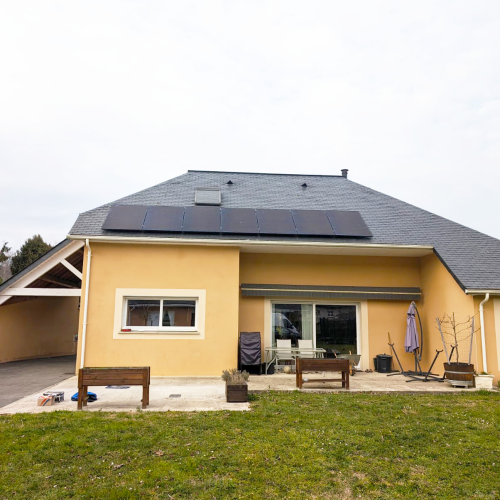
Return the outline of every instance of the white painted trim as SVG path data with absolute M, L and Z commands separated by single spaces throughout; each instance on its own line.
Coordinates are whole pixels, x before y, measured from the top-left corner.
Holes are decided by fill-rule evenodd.
M 318 247 L 341 248 L 360 248 L 379 249 L 424 250 L 432 251 L 434 247 L 429 245 L 402 245 L 380 244 L 358 243 L 354 244 L 350 243 L 307 241 L 300 241 L 252 240 L 232 240 L 213 238 L 169 238 L 147 237 L 100 236 L 67 235 L 67 238 L 74 240 L 83 240 L 88 239 L 93 242 L 125 243 L 177 245 L 223 246 L 241 247 L 242 246 L 258 246 L 265 247 L 280 246 L 313 248 Z
M 494 290 L 496 289 L 491 290 L 473 289 L 466 289 L 465 292 L 468 295 L 486 295 L 484 294 L 488 293 L 491 295 L 500 295 L 500 290 Z
M 264 302 L 264 348 L 269 348 L 273 347 L 272 344 L 272 308 L 271 299 L 265 297 Z
M 123 298 L 122 323 L 122 328 L 131 329 L 131 332 L 126 332 L 120 331 L 120 333 L 190 333 L 198 333 L 198 297 L 183 297 L 175 295 L 166 297 L 162 296 L 155 297 L 151 296 L 146 297 L 142 296 L 128 296 Z M 164 327 L 160 326 L 144 327 L 135 327 L 127 324 L 127 308 L 129 300 L 142 300 L 145 299 L 156 300 L 160 302 L 160 306 L 159 321 L 160 321 L 163 308 L 165 302 L 173 299 L 191 301 L 195 303 L 195 323 L 194 327 Z
M 9 298 L 13 296 L 72 296 L 79 297 L 81 294 L 81 289 L 57 288 L 9 288 L 0 294 L 3 296 L 7 296 Z
M 115 294 L 115 305 L 113 335 L 113 340 L 156 340 L 160 339 L 179 340 L 203 340 L 205 336 L 206 294 L 206 290 L 202 289 L 151 289 L 117 288 Z M 162 299 L 175 298 L 182 298 L 196 301 L 196 314 L 195 318 L 196 332 L 191 329 L 184 331 L 174 327 L 173 329 L 154 329 L 151 331 L 143 330 L 145 331 L 122 332 L 122 328 L 125 311 L 125 303 L 126 299 L 131 297 L 136 298 L 158 298 Z
M 83 247 L 84 242 L 80 241 L 73 241 L 59 251 L 37 266 L 29 272 L 11 285 L 14 289 L 18 289 L 26 287 L 38 279 L 53 268 L 60 263 L 60 261 L 70 256 Z M 13 288 L 9 287 L 0 292 L 0 305 L 10 299 L 9 291 Z
M 83 318 L 82 327 L 81 349 L 80 364 L 80 368 L 84 368 L 85 359 L 86 341 L 86 336 L 88 321 L 89 290 L 90 284 L 90 276 L 92 253 L 89 240 L 87 239 L 85 242 L 85 246 L 87 250 L 87 264 L 85 285 Z
M 59 262 L 64 266 L 71 272 L 81 280 L 83 279 L 83 274 L 65 259 L 63 259 Z
M 368 308 L 368 303 L 366 300 L 360 302 L 359 306 L 360 318 L 359 322 L 359 326 L 361 333 L 361 346 L 357 348 L 360 353 L 364 353 L 360 359 L 360 370 L 367 370 L 370 366 L 370 359 L 369 336 L 369 331 Z

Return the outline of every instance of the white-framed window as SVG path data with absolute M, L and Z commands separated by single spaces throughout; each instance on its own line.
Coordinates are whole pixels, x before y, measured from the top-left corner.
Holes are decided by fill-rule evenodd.
M 183 297 L 124 297 L 123 312 L 122 331 L 135 331 L 139 332 L 158 331 L 192 332 L 197 330 L 197 298 Z
M 204 340 L 205 334 L 206 289 L 160 289 L 116 288 L 115 298 L 113 340 L 144 340 L 165 339 L 178 340 L 183 339 Z

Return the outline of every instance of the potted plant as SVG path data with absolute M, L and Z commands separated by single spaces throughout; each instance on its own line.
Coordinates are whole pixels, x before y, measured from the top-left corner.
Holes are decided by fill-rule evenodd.
M 474 377 L 475 387 L 478 389 L 492 389 L 493 387 L 493 380 L 494 376 L 483 371 L 479 374 L 475 374 Z
M 232 369 L 228 370 L 223 370 L 222 378 L 226 383 L 226 394 L 227 402 L 248 402 L 248 386 L 247 382 L 249 377 L 249 373 L 245 371 L 241 371 L 236 369 Z
M 471 362 L 474 334 L 478 331 L 475 327 L 475 318 L 469 316 L 463 321 L 457 320 L 454 312 L 450 315 L 445 315 L 441 318 L 436 318 L 447 360 L 444 364 L 444 376 L 452 386 L 462 386 L 471 387 L 474 382 L 474 366 Z

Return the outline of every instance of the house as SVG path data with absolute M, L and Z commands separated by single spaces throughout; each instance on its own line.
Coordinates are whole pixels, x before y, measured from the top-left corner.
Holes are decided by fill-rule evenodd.
M 345 169 L 341 175 L 296 175 L 193 171 L 79 215 L 66 240 L 26 270 L 0 286 L 0 335 L 10 336 L 1 342 L 15 342 L 2 325 L 8 315 L 18 338 L 38 336 L 30 311 L 43 310 L 54 338 L 71 329 L 71 341 L 78 328 L 77 366 L 110 366 L 151 365 L 152 375 L 211 376 L 237 364 L 238 331 L 260 331 L 263 346 L 273 346 L 278 338 L 311 339 L 316 346 L 361 354 L 361 369 L 373 368 L 373 357 L 388 352 L 388 332 L 406 369 L 412 366 L 414 358 L 403 350 L 408 304 L 415 300 L 421 316 L 425 340 L 422 366 L 428 366 L 442 345 L 435 318 L 454 313 L 461 319 L 473 315 L 480 329 L 473 338 L 472 361 L 478 369 L 500 375 L 500 241 L 349 180 Z M 444 352 L 435 367 L 442 371 Z

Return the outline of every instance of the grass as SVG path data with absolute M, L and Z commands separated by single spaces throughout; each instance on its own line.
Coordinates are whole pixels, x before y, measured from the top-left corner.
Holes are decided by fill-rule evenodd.
M 348 499 L 352 498 L 377 499 L 500 499 L 500 394 L 482 392 L 471 394 L 436 395 L 305 394 L 269 392 L 252 397 L 252 412 L 157 413 L 153 412 L 119 413 L 54 412 L 32 415 L 0 416 L 0 499 L 119 499 L 152 498 L 179 499 Z

